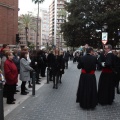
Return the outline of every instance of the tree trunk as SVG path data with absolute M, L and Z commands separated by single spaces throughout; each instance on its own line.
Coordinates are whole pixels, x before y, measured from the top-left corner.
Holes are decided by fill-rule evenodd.
M 26 46 L 28 46 L 28 34 L 27 36 L 28 32 L 28 27 L 25 27 L 25 31 L 26 37 Z
M 39 1 L 38 3 L 38 8 L 37 21 L 37 28 L 36 41 L 36 50 L 38 50 L 38 37 L 39 33 L 38 35 L 39 28 L 38 24 L 39 18 Z M 40 46 L 40 45 L 39 44 L 39 46 Z

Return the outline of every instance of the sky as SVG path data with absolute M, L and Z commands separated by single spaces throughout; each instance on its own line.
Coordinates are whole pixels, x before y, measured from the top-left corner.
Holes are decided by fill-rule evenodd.
M 28 13 L 28 11 L 31 12 L 35 13 L 34 12 L 34 10 L 37 9 L 37 3 L 36 5 L 31 1 L 33 0 L 19 0 L 19 6 L 20 10 L 19 11 L 19 15 Z M 44 2 L 40 4 L 40 8 L 47 9 L 49 9 L 49 5 L 51 4 L 52 0 L 44 0 Z

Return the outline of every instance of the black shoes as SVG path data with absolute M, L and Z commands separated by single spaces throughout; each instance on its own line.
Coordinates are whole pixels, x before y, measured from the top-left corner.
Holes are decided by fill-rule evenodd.
M 53 89 L 55 89 L 55 85 L 53 85 Z
M 36 84 L 42 84 L 40 82 L 36 82 Z
M 57 85 L 53 85 L 53 89 L 58 89 L 58 86 Z
M 21 92 L 18 90 L 14 91 L 17 92 Z
M 30 92 L 21 92 L 21 95 L 26 95 Z
M 32 87 L 31 83 L 29 86 L 28 84 L 28 88 L 32 88 Z
M 15 104 L 14 100 L 13 102 L 7 102 L 7 104 Z

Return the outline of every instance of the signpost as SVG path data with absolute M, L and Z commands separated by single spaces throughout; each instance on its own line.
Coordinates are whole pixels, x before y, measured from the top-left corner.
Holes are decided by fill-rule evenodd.
M 105 45 L 107 43 L 108 39 L 108 33 L 106 32 L 102 32 L 102 43 Z

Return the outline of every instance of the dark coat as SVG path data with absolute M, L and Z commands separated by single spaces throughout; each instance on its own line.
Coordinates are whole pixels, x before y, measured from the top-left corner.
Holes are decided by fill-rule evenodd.
M 11 85 L 13 85 L 17 83 L 18 81 L 18 71 L 16 66 L 13 61 L 11 61 L 7 59 L 4 64 L 4 73 L 6 81 L 6 84 Z
M 96 79 L 95 74 L 90 74 L 91 71 L 95 71 L 96 69 L 96 65 L 97 61 L 95 57 L 91 55 L 88 54 L 84 56 L 79 59 L 79 62 L 77 67 L 79 68 L 77 69 L 83 69 L 87 72 L 85 73 L 81 73 L 77 92 L 77 97 L 76 102 L 78 102 L 82 108 L 86 109 L 95 108 L 97 104 L 98 100 L 97 99 L 97 90 Z
M 47 57 L 47 65 L 50 69 L 51 68 L 54 66 L 55 57 L 53 53 L 49 53 Z
M 33 56 L 30 58 L 31 60 L 30 66 L 36 71 L 38 68 L 38 64 L 37 57 L 35 56 Z
M 66 52 L 64 54 L 64 60 L 67 61 L 69 60 L 69 54 L 70 53 Z
M 15 64 L 18 70 L 19 73 L 20 69 L 20 60 L 16 54 L 15 56 L 14 54 L 13 61 Z
M 92 70 L 96 70 L 96 67 L 97 61 L 96 57 L 95 57 L 91 55 L 88 54 L 84 56 L 79 59 L 79 62 L 77 67 L 79 68 L 77 69 L 81 69 L 81 68 L 86 70 L 86 72 L 90 72 Z
M 99 79 L 98 90 L 98 102 L 103 105 L 113 104 L 111 103 L 113 102 L 115 95 L 115 83 L 116 77 L 112 69 L 114 65 L 115 59 L 115 57 L 113 53 L 109 53 L 105 56 L 105 60 L 104 63 L 105 61 L 105 66 L 104 66 Z
M 64 74 L 65 65 L 65 61 L 62 54 L 61 56 L 60 54 L 59 58 L 60 70 L 60 74 Z

